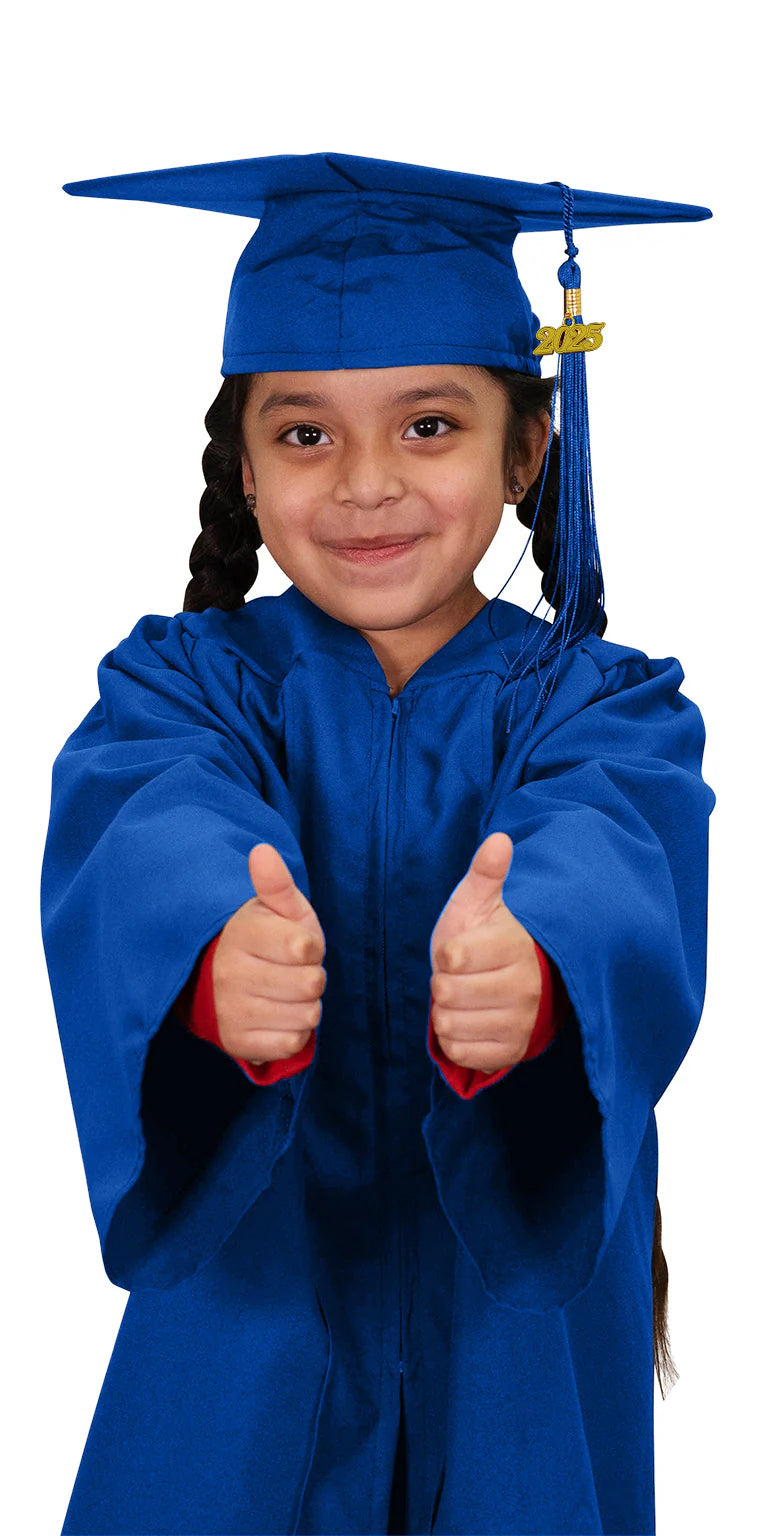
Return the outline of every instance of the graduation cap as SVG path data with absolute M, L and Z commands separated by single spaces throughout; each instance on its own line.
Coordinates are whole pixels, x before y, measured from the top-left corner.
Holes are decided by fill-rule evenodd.
M 600 626 L 604 587 L 595 532 L 584 357 L 601 346 L 603 322 L 583 318 L 574 228 L 699 220 L 712 217 L 708 208 L 576 189 L 557 181 L 537 184 L 342 153 L 269 156 L 154 170 L 66 183 L 63 189 L 72 195 L 158 202 L 238 215 L 260 221 L 237 262 L 231 284 L 224 336 L 222 373 L 373 368 L 442 363 L 494 365 L 540 376 L 542 355 L 557 356 L 548 462 L 558 396 L 560 403 L 560 492 L 553 562 L 545 584 L 556 594 L 558 613 L 537 651 L 536 665 Z M 558 270 L 565 306 L 552 325 L 541 327 L 522 286 L 513 260 L 513 244 L 519 232 L 562 230 L 567 258 Z

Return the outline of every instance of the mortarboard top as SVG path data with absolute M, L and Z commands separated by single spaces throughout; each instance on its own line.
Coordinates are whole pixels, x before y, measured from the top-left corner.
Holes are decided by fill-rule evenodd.
M 158 202 L 248 217 L 261 220 L 239 259 L 232 280 L 225 331 L 222 373 L 394 366 L 435 362 L 482 363 L 540 374 L 540 363 L 532 355 L 538 325 L 513 263 L 512 246 L 518 232 L 563 229 L 563 192 L 560 182 L 539 184 L 344 154 L 320 153 L 270 156 L 126 174 L 66 183 L 69 194 Z M 703 207 L 573 189 L 573 227 L 701 220 L 712 215 Z
M 240 256 L 232 279 L 225 328 L 222 374 L 328 370 L 450 363 L 504 367 L 539 377 L 543 351 L 558 353 L 544 484 L 559 401 L 559 491 L 552 559 L 541 584 L 557 611 L 554 623 L 540 626 L 537 650 L 521 673 L 548 662 L 588 634 L 604 632 L 603 583 L 594 516 L 584 353 L 601 345 L 602 322 L 584 324 L 573 228 L 696 221 L 712 217 L 706 207 L 576 189 L 557 181 L 541 184 L 343 154 L 274 155 L 67 182 L 62 190 L 74 195 L 159 202 L 259 219 L 259 223 Z M 563 317 L 542 331 L 517 274 L 512 249 L 519 232 L 562 229 L 567 255 L 557 274 L 565 293 Z M 555 668 L 541 689 L 536 714 L 554 682 Z

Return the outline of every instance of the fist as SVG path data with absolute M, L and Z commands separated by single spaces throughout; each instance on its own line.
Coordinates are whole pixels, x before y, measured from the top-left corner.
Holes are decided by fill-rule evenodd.
M 506 833 L 495 832 L 480 845 L 465 876 L 446 905 L 432 933 L 430 946 L 432 1021 L 443 1054 L 458 1065 L 490 1074 L 515 1065 L 525 1056 L 538 1012 L 543 986 L 533 938 L 503 903 L 502 887 L 508 873 L 513 851 L 512 841 Z
M 222 1046 L 232 1056 L 257 1066 L 300 1053 L 320 1019 L 327 976 L 322 964 L 326 947 L 323 931 L 313 907 L 296 885 L 284 860 L 272 845 L 262 842 L 249 851 L 249 875 L 258 894 L 239 907 L 223 928 L 213 958 L 212 975 L 215 1007 Z

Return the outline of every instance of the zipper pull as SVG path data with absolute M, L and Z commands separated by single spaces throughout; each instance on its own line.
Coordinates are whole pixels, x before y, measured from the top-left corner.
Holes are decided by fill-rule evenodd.
M 391 700 L 392 709 L 392 713 L 394 716 L 398 715 L 400 707 L 400 703 L 399 696 L 394 696 Z

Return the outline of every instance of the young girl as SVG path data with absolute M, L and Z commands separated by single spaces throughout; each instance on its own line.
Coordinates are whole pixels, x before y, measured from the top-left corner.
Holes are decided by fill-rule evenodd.
M 130 1292 L 67 1510 L 64 1533 L 550 1533 L 653 1533 L 653 1372 L 669 1371 L 654 1107 L 692 1044 L 705 986 L 708 820 L 716 798 L 701 776 L 705 729 L 678 662 L 608 641 L 592 512 L 583 361 L 601 328 L 582 319 L 572 225 L 707 216 L 707 211 L 331 154 L 244 161 L 69 184 L 76 194 L 155 198 L 260 218 L 232 279 L 221 392 L 208 413 L 201 523 L 182 611 L 144 617 L 98 664 L 99 698 L 56 756 L 41 888 L 44 947 L 92 1206 L 108 1278 Z M 510 257 L 518 229 L 566 228 L 565 311 L 556 381 L 540 378 L 537 325 Z M 479 591 L 473 578 L 507 503 L 529 529 L 554 624 Z M 289 580 L 285 593 L 248 599 L 263 542 Z

